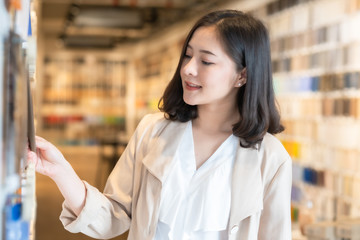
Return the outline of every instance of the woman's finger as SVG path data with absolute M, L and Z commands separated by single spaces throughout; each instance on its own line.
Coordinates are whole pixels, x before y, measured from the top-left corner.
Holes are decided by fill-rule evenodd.
M 36 140 L 36 147 L 41 149 L 45 149 L 49 147 L 47 146 L 49 146 L 47 142 L 40 140 L 41 141 Z
M 37 137 L 35 141 L 36 143 L 36 147 L 40 150 L 49 150 L 53 145 L 51 143 L 44 139 L 40 137 L 38 137 L 38 139 Z
M 34 152 L 29 150 L 27 154 L 27 161 L 31 163 L 36 164 L 37 160 L 37 154 Z

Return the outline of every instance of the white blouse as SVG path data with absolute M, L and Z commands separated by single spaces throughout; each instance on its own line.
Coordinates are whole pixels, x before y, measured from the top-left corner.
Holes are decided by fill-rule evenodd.
M 155 237 L 156 240 L 184 240 L 188 239 L 195 240 L 220 240 L 227 239 L 228 220 L 230 211 L 231 197 L 231 184 L 232 170 L 237 148 L 239 143 L 238 138 L 233 135 L 229 136 L 212 155 L 200 168 L 196 170 L 196 165 L 191 121 L 190 120 L 187 128 L 177 150 L 175 158 L 176 163 L 163 185 L 161 196 L 159 220 Z

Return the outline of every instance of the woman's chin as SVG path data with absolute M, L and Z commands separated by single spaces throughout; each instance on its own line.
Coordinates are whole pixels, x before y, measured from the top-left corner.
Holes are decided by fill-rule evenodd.
M 189 99 L 183 98 L 184 102 L 188 105 L 193 106 L 198 105 L 193 101 L 192 101 Z

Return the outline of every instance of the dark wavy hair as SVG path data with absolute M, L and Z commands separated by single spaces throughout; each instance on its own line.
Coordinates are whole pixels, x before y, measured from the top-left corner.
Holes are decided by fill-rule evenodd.
M 188 44 L 194 33 L 198 28 L 202 27 L 215 26 L 221 41 L 229 57 L 235 62 L 238 72 L 246 67 L 246 72 L 247 78 L 246 84 L 239 88 L 237 95 L 237 104 L 240 115 L 240 121 L 233 125 L 233 134 L 241 139 L 240 145 L 244 147 L 252 147 L 261 142 L 266 132 L 273 134 L 283 131 L 284 129 L 280 122 L 280 116 L 275 99 L 272 78 L 272 73 L 270 47 L 268 32 L 263 23 L 250 15 L 237 10 L 221 10 L 207 14 L 197 21 L 189 33 L 184 43 L 179 62 L 175 73 L 165 90 L 163 95 L 160 100 L 158 106 L 161 111 L 165 113 L 165 117 L 170 120 L 184 122 L 194 119 L 198 116 L 197 107 L 186 104 L 183 99 L 183 91 L 180 73 L 181 68 Z

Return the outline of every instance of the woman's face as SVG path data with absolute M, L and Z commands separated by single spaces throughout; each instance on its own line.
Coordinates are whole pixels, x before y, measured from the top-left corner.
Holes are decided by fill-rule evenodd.
M 226 53 L 218 37 L 214 26 L 210 26 L 208 27 L 201 27 L 196 30 L 188 44 L 184 58 L 181 67 L 181 76 L 183 89 L 184 91 L 183 98 L 186 103 L 190 105 L 211 105 L 215 104 L 221 106 L 224 104 L 234 104 L 236 100 L 236 95 L 239 85 L 240 74 L 236 70 L 236 66 L 234 62 Z

